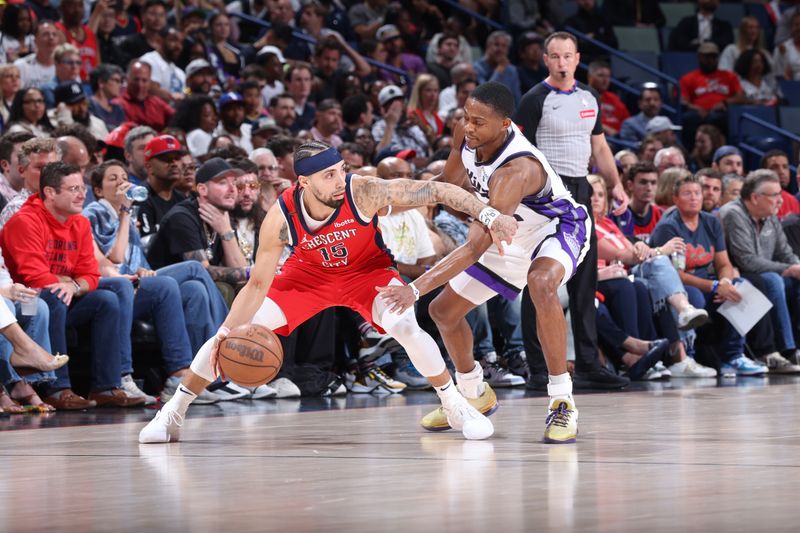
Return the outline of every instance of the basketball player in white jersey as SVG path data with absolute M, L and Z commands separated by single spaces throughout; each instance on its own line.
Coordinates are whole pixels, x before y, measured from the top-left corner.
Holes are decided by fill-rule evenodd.
M 566 366 L 566 322 L 557 294 L 558 288 L 569 280 L 588 251 L 592 225 L 586 208 L 575 202 L 541 152 L 529 142 L 511 120 L 515 105 L 511 92 L 501 83 L 487 82 L 473 91 L 465 106 L 465 117 L 454 131 L 454 146 L 440 179 L 472 189 L 480 200 L 504 214 L 513 215 L 520 224 L 512 244 L 505 248 L 505 255 L 474 226 L 470 229 L 469 240 L 408 286 L 389 286 L 380 288 L 381 296 L 392 311 L 402 312 L 421 296 L 448 282 L 448 286 L 434 299 L 429 310 L 455 363 L 457 387 L 473 406 L 486 415 L 497 409 L 497 400 L 489 386 L 483 382 L 483 368 L 473 359 L 473 337 L 464 317 L 469 311 L 497 294 L 514 299 L 527 284 L 537 312 L 537 331 L 550 373 L 548 388 L 550 399 L 544 439 L 548 443 L 567 443 L 576 441 L 578 412 L 572 394 L 572 382 Z M 434 431 L 450 429 L 443 412 L 438 409 L 422 418 L 423 428 Z

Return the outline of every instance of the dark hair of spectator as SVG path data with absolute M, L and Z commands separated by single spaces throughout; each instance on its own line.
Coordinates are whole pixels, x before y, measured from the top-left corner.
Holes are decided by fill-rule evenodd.
M 443 32 L 436 45 L 441 49 L 442 44 L 447 40 L 454 40 L 460 45 L 459 35 L 451 32 Z
M 743 79 L 747 79 L 754 58 L 756 54 L 760 55 L 762 59 L 762 76 L 766 76 L 770 73 L 771 69 L 769 61 L 764 52 L 759 49 L 748 49 L 741 53 L 734 66 L 734 71 Z
M 351 142 L 347 142 L 340 145 L 338 149 L 339 152 L 342 153 L 346 151 L 356 154 L 361 155 L 366 162 L 366 155 L 363 150 L 361 146 L 355 143 Z
M 638 174 L 654 173 L 658 174 L 657 168 L 651 163 L 644 162 L 640 162 L 635 164 L 631 166 L 625 176 L 625 180 L 633 182 Z
M 25 121 L 23 110 L 23 102 L 26 97 L 31 91 L 35 91 L 43 98 L 45 97 L 40 89 L 34 87 L 22 88 L 15 94 L 9 113 L 9 117 L 7 123 L 7 127 L 17 122 Z M 45 112 L 38 124 L 46 130 L 51 131 L 53 130 L 53 126 L 48 117 L 48 114 Z
M 514 97 L 509 89 L 504 84 L 494 81 L 490 81 L 480 85 L 471 93 L 470 98 L 487 105 L 490 107 L 503 118 L 510 118 L 514 112 L 515 106 L 515 102 Z
M 370 100 L 368 96 L 361 94 L 347 97 L 342 102 L 342 110 L 343 120 L 345 124 L 354 124 L 358 122 L 360 116 L 368 111 L 368 104 Z
M 280 99 L 291 99 L 294 103 L 294 98 L 288 93 L 280 93 L 282 94 L 272 96 L 269 103 L 269 107 L 276 107 Z
M 364 39 L 360 44 L 360 50 L 364 56 L 369 56 L 374 52 L 378 45 L 377 41 L 370 39 Z
M 246 158 L 236 158 L 234 159 L 228 159 L 227 162 L 234 168 L 239 169 L 243 171 L 247 174 L 258 174 L 258 166 L 253 162 Z
M 216 107 L 213 99 L 207 95 L 193 95 L 178 104 L 176 111 L 170 122 L 170 125 L 181 128 L 187 133 L 199 128 L 202 108 L 206 105 L 210 105 L 216 111 Z
M 99 89 L 99 81 L 108 82 L 111 77 L 116 74 L 124 76 L 123 70 L 117 65 L 109 63 L 100 63 L 90 74 L 90 85 L 93 92 L 96 93 Z
M 451 150 L 450 148 L 443 148 L 438 150 L 432 155 L 428 161 L 428 164 L 441 160 L 447 160 L 450 154 Z
M 0 25 L 0 29 L 3 35 L 12 37 L 23 43 L 25 36 L 19 26 L 19 17 L 20 13 L 29 9 L 27 4 L 13 4 L 7 3 L 2 18 L 2 24 Z M 31 19 L 31 30 L 34 28 L 32 16 Z
M 77 138 L 83 143 L 87 150 L 87 152 L 91 157 L 97 150 L 97 146 L 98 142 L 96 137 L 92 134 L 88 128 L 82 124 L 76 123 L 71 123 L 73 124 L 58 126 L 53 132 L 53 137 L 56 138 L 67 136 L 71 136 Z
M 706 167 L 698 170 L 695 174 L 695 178 L 707 177 L 718 180 L 722 181 L 723 176 L 722 172 L 721 172 L 710 167 Z
M 456 92 L 460 91 L 464 85 L 469 84 L 471 83 L 476 85 L 477 87 L 478 83 L 476 79 L 470 78 L 466 78 L 456 83 Z
M 783 157 L 789 159 L 787 153 L 782 150 L 778 149 L 774 149 L 765 153 L 761 159 L 760 164 L 761 168 L 766 168 L 769 163 L 769 160 L 775 157 Z M 2 154 L 2 148 L 0 148 L 0 159 L 3 159 Z M 2 139 L 0 137 L 0 142 Z
M 256 78 L 260 80 L 266 80 L 267 78 L 266 72 L 262 66 L 258 64 L 250 64 L 245 67 L 241 74 L 241 78 L 245 80 L 252 78 Z
M 5 161 L 10 162 L 15 145 L 23 143 L 35 137 L 33 134 L 26 132 L 11 132 L 0 136 L 0 161 Z
M 116 166 L 122 168 L 128 175 L 128 170 L 126 166 L 122 161 L 114 159 L 110 159 L 95 167 L 90 173 L 90 183 L 93 189 L 102 189 L 103 178 L 108 168 Z
M 260 92 L 260 88 L 258 82 L 252 80 L 249 81 L 245 81 L 240 84 L 238 88 L 238 92 L 243 95 L 245 91 L 254 89 Z
M 294 152 L 301 144 L 296 138 L 284 135 L 275 135 L 268 141 L 267 146 L 273 153 L 276 158 L 281 158 Z
M 290 83 L 294 72 L 302 70 L 307 70 L 313 77 L 313 72 L 312 68 L 310 64 L 305 62 L 296 62 L 286 70 L 285 80 Z
M 317 42 L 314 52 L 315 57 L 320 57 L 324 51 L 329 50 L 334 50 L 338 51 L 341 55 L 343 52 L 343 47 L 334 37 L 330 36 Z
M 68 164 L 61 162 L 53 162 L 47 164 L 42 168 L 40 178 L 39 190 L 43 192 L 45 187 L 50 187 L 59 190 L 61 186 L 64 177 L 74 174 L 80 174 L 80 168 L 75 165 Z
M 141 9 L 142 14 L 152 7 L 157 6 L 161 6 L 167 11 L 169 10 L 168 3 L 164 0 L 146 0 L 146 1 Z
M 229 146 L 216 147 L 216 145 L 209 147 L 208 159 L 218 157 L 224 159 L 235 159 L 246 158 L 248 155 L 245 150 L 233 144 L 227 145 Z M 225 137 L 232 140 L 228 135 L 221 135 L 212 139 L 212 144 L 221 137 Z

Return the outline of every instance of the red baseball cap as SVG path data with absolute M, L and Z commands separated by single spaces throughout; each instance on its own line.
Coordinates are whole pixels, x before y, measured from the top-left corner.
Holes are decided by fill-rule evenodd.
M 106 145 L 122 149 L 124 148 L 124 142 L 125 138 L 131 129 L 137 126 L 137 123 L 133 122 L 125 122 L 111 131 L 104 140 Z
M 145 161 L 149 161 L 151 158 L 174 152 L 179 153 L 185 153 L 179 141 L 174 137 L 170 135 L 161 135 L 153 138 L 146 144 L 144 153 Z
M 395 154 L 395 157 L 408 161 L 410 159 L 414 159 L 417 155 L 415 150 L 411 149 L 405 149 L 400 151 Z

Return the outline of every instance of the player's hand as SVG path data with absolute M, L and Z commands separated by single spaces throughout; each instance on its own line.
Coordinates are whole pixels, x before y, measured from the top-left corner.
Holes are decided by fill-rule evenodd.
M 518 227 L 518 222 L 514 217 L 502 214 L 493 221 L 489 229 L 493 242 L 497 247 L 500 255 L 504 255 L 504 246 L 510 244 L 514 235 L 516 234 Z
M 613 199 L 616 200 L 616 206 L 612 213 L 616 216 L 620 216 L 627 210 L 629 202 L 629 198 L 623 187 L 621 182 L 618 182 L 611 190 L 610 192 Z
M 227 381 L 227 378 L 222 371 L 221 367 L 219 365 L 219 354 L 218 354 L 221 342 L 224 341 L 229 333 L 229 329 L 223 326 L 221 326 L 214 338 L 214 342 L 212 348 L 210 358 L 210 363 L 212 368 L 212 372 L 215 378 L 218 377 L 223 381 Z
M 389 311 L 398 314 L 402 313 L 413 306 L 416 300 L 413 290 L 408 285 L 389 285 L 391 286 L 376 287 L 380 297 L 386 305 Z

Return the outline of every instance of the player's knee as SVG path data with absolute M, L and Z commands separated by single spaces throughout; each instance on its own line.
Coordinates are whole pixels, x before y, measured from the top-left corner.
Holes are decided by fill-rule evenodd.
M 428 309 L 429 315 L 434 322 L 439 326 L 448 323 L 451 319 L 448 306 L 444 303 L 440 297 L 436 297 L 430 304 Z
M 393 337 L 398 340 L 410 338 L 417 334 L 420 330 L 420 329 L 413 311 L 406 313 L 398 320 L 392 322 L 386 321 L 383 326 L 386 332 Z
M 528 288 L 534 302 L 539 301 L 543 301 L 549 298 L 557 298 L 557 292 L 560 282 L 559 276 L 553 271 L 545 269 L 535 269 L 528 273 Z

